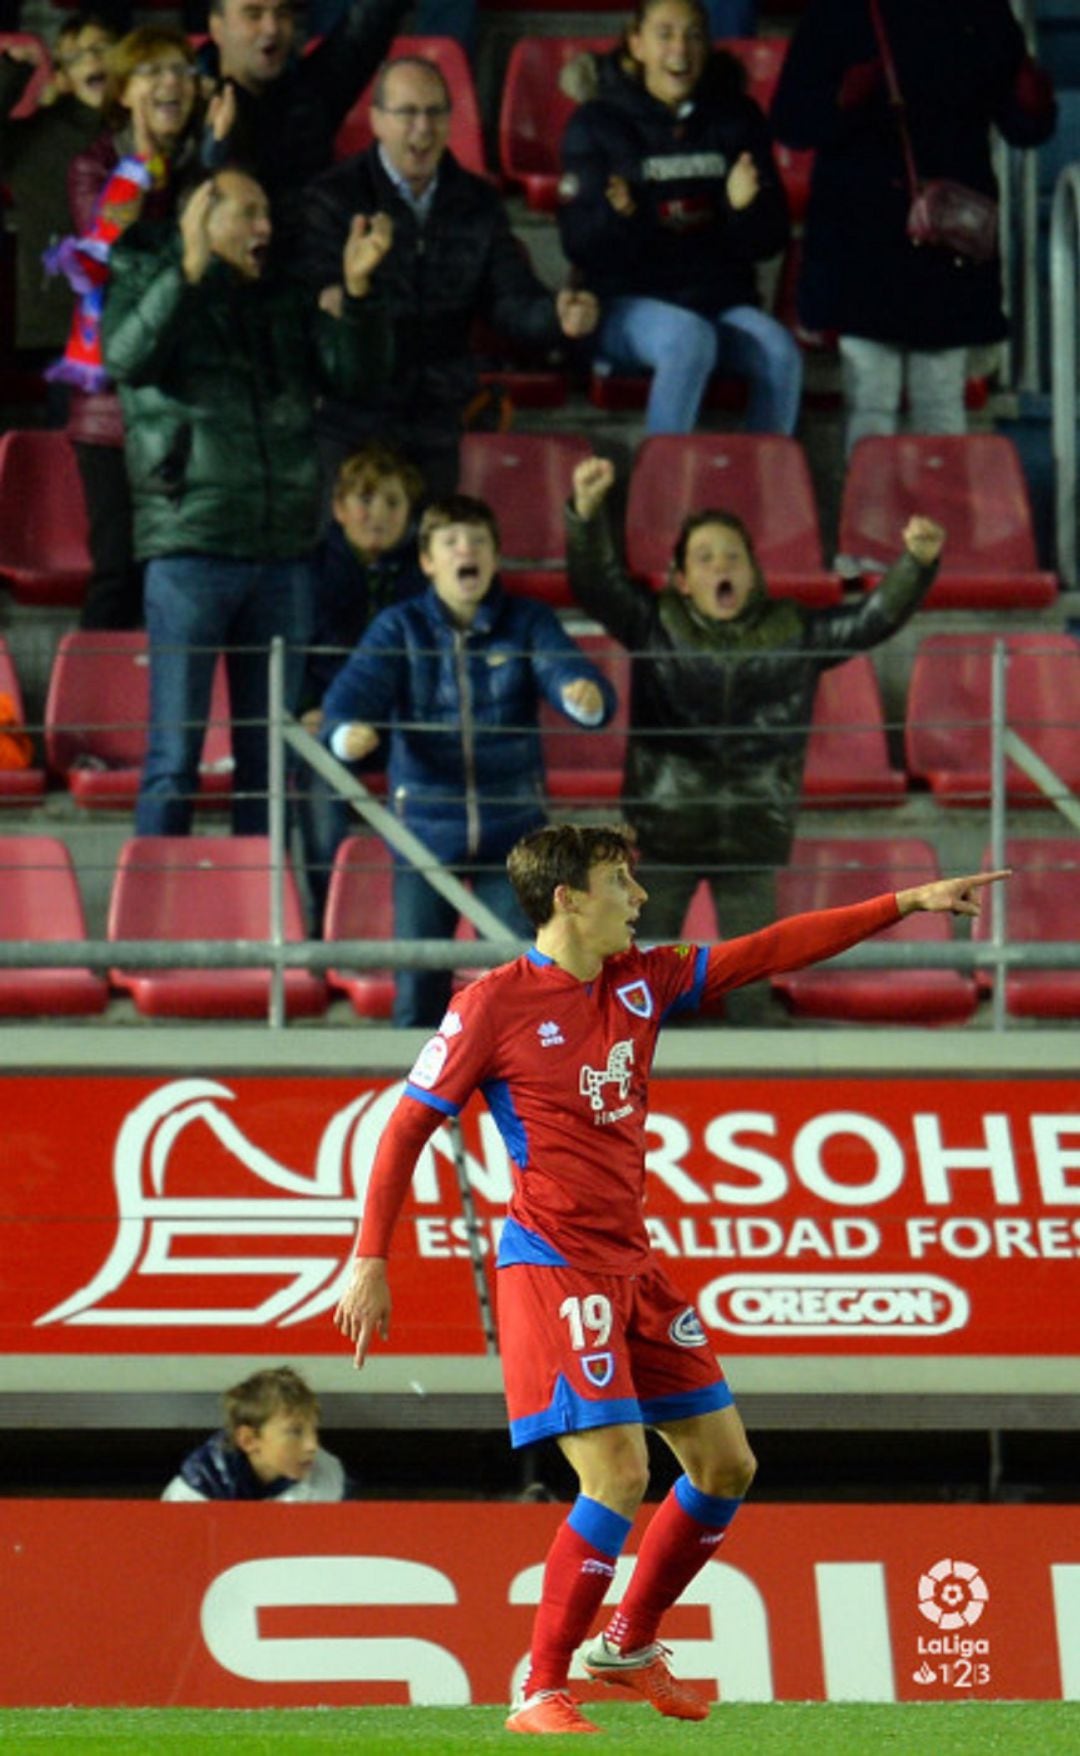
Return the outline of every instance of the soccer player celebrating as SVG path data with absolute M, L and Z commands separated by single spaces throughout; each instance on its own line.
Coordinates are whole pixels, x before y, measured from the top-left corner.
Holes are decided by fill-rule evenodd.
M 361 1367 L 375 1336 L 388 1337 L 391 1302 L 386 1269 L 391 1238 L 420 1150 L 445 1117 L 457 1115 L 477 1087 L 483 1091 L 509 1150 L 515 1184 L 498 1253 L 500 1347 L 513 1446 L 553 1436 L 578 1478 L 580 1492 L 548 1551 L 525 1688 L 506 1723 L 511 1732 L 550 1734 L 597 1731 L 571 1699 L 567 1685 L 571 1656 L 589 1634 L 648 1484 L 646 1426 L 660 1432 L 684 1471 L 646 1528 L 628 1592 L 584 1660 L 590 1678 L 639 1694 L 664 1715 L 698 1721 L 710 1712 L 706 1700 L 673 1677 L 657 1635 L 661 1617 L 717 1549 L 748 1490 L 755 1468 L 744 1427 L 701 1322 L 650 1250 L 643 1214 L 649 1074 L 659 1028 L 674 1013 L 710 1007 L 733 987 L 837 954 L 915 910 L 977 915 L 981 888 L 1008 874 L 995 872 L 932 882 L 855 905 L 785 919 L 758 932 L 710 947 L 664 946 L 639 951 L 633 940 L 646 893 L 634 878 L 632 838 L 620 828 L 561 825 L 539 828 L 518 842 L 508 858 L 509 877 L 537 938 L 527 955 L 487 973 L 463 990 L 419 1056 L 376 1152 L 352 1279 L 334 1314 Z

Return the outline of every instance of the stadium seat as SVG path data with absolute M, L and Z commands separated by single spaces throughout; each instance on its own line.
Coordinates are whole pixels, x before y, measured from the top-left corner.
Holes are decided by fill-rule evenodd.
M 921 642 L 913 659 L 906 711 L 906 762 L 910 775 L 925 782 L 943 803 L 960 806 L 985 806 L 990 794 L 992 658 L 995 636 L 975 633 L 930 635 Z M 1029 745 L 1071 791 L 1080 791 L 1080 642 L 1064 632 L 1012 634 L 1006 637 L 1006 722 Z M 1031 778 L 1010 761 L 1006 768 L 1007 799 L 1011 806 L 1047 804 L 1047 799 Z
M 266 940 L 270 931 L 270 840 L 264 836 L 179 837 L 133 837 L 121 849 L 109 904 L 107 940 L 222 941 Z M 112 983 L 130 994 L 139 1012 L 150 1017 L 265 1018 L 272 987 L 268 969 L 180 968 L 140 971 L 115 969 L 110 972 Z M 325 982 L 305 969 L 290 968 L 284 973 L 285 1008 L 290 1017 L 322 1014 L 328 1001 Z M 306 938 L 298 889 L 291 869 L 286 869 L 284 892 L 284 938 L 291 944 Z
M 89 808 L 132 808 L 136 795 L 146 744 L 149 703 L 149 659 L 146 633 L 139 631 L 109 632 L 74 630 L 61 637 L 53 664 L 45 710 L 45 741 L 48 769 L 65 783 L 77 805 Z M 222 808 L 227 804 L 232 784 L 231 728 L 225 662 L 219 658 L 215 671 L 210 713 L 202 759 L 197 804 Z
M 603 804 L 617 799 L 621 792 L 625 762 L 630 683 L 630 660 L 624 649 L 605 634 L 577 635 L 577 642 L 617 690 L 618 706 L 612 722 L 600 731 L 578 727 L 546 703 L 541 707 L 540 722 L 548 794 L 551 799 L 580 805 Z
M 386 843 L 378 835 L 360 834 L 344 840 L 337 850 L 329 887 L 323 931 L 327 944 L 351 939 L 388 940 L 394 939 L 392 879 L 393 861 Z M 392 1016 L 395 978 L 391 970 L 334 968 L 326 972 L 330 988 L 346 994 L 358 1016 L 386 1020 Z M 471 923 L 461 917 L 453 937 L 462 941 L 475 941 L 477 935 Z M 481 971 L 474 968 L 455 973 L 455 989 L 474 979 Z
M 91 570 L 83 489 L 71 443 L 63 431 L 12 430 L 0 436 L 0 580 L 8 586 L 16 602 L 31 605 L 71 606 L 81 604 Z
M 387 844 L 378 835 L 360 834 L 343 841 L 337 849 L 329 885 L 323 930 L 324 940 L 329 943 L 352 939 L 390 940 L 394 939 L 392 883 L 393 862 Z M 390 970 L 333 968 L 326 972 L 330 987 L 347 995 L 356 1013 L 365 1018 L 389 1019 L 393 1011 L 394 977 Z
M 19 120 L 29 117 L 38 107 L 42 94 L 54 77 L 54 70 L 48 45 L 42 37 L 33 32 L 19 30 L 15 31 L 0 31 L 0 54 L 5 54 L 13 48 L 34 47 L 39 51 L 39 60 L 19 99 L 5 120 Z
M 27 806 L 40 801 L 45 792 L 45 772 L 41 767 L 7 768 L 0 765 L 0 807 L 7 805 Z M 17 727 L 26 727 L 26 717 L 20 686 L 14 663 L 5 639 L 0 634 L 0 696 L 6 696 L 13 706 Z
M 68 849 L 62 841 L 48 836 L 15 836 L 0 838 L 0 938 L 6 941 L 73 942 L 86 940 L 86 926 L 77 879 Z M 0 1015 L 10 1017 L 101 1014 L 109 1000 L 106 980 L 88 969 L 52 967 L 18 968 L 0 968 Z
M 821 674 L 817 688 L 803 781 L 803 804 L 834 807 L 849 803 L 861 806 L 898 803 L 907 792 L 907 775 L 890 763 L 880 690 L 873 663 L 868 654 L 859 654 Z
M 853 447 L 842 494 L 839 549 L 858 563 L 869 588 L 900 551 L 902 530 L 914 512 L 936 519 L 948 531 L 939 574 L 924 606 L 931 609 L 982 608 L 1039 608 L 1052 602 L 1059 590 L 1056 575 L 1039 568 L 1030 500 L 1018 453 L 1012 441 L 1002 435 L 982 433 L 957 436 L 904 435 L 864 438 Z
M 571 488 L 572 473 L 577 464 L 592 455 L 592 444 L 583 436 L 565 433 L 511 434 L 466 433 L 461 445 L 460 490 L 490 503 L 499 522 L 501 543 L 500 575 L 509 591 L 538 598 L 554 606 L 569 606 L 573 602 L 567 586 L 563 509 Z
M 841 598 L 839 581 L 825 570 L 815 495 L 805 455 L 797 440 L 773 435 L 699 433 L 649 437 L 639 445 L 630 477 L 626 529 L 626 553 L 629 570 L 658 587 L 664 584 L 678 531 L 686 514 L 714 507 L 736 513 L 749 528 L 771 593 L 814 605 L 834 604 Z
M 959 1024 L 973 1015 L 978 999 L 975 980 L 957 969 L 841 970 L 820 966 L 773 977 L 773 986 L 796 1016 L 864 1023 Z M 778 875 L 778 911 L 781 916 L 854 903 L 879 894 L 934 880 L 941 875 L 934 849 L 924 840 L 897 837 L 886 839 L 796 839 L 787 869 Z M 877 939 L 940 943 L 953 937 L 950 916 L 917 912 L 878 935 Z
M 1077 886 L 1080 881 L 1080 837 L 1010 839 L 1005 860 L 1014 874 L 1003 890 L 1007 943 L 1080 943 L 1080 925 L 1076 905 Z M 1005 979 L 1005 1005 L 1010 1016 L 1029 1018 L 1080 1019 L 1080 967 L 1058 969 L 1009 967 Z M 987 943 L 993 935 L 993 910 L 986 905 L 974 924 L 973 938 Z M 976 972 L 977 983 L 984 994 L 993 991 L 993 971 L 985 966 Z M 982 865 L 989 870 L 992 862 L 986 853 Z
M 790 40 L 784 35 L 761 35 L 753 38 L 724 40 L 719 46 L 739 60 L 746 74 L 748 93 L 768 116 Z M 814 154 L 809 151 L 797 151 L 774 142 L 774 154 L 782 183 L 786 191 L 793 222 L 801 222 L 806 212 Z
M 399 36 L 391 44 L 390 57 L 419 56 L 434 62 L 444 75 L 453 98 L 448 146 L 464 169 L 485 177 L 489 175 L 485 160 L 481 119 L 475 84 L 465 51 L 454 38 L 435 36 Z M 334 160 L 338 162 L 366 150 L 373 142 L 370 114 L 374 85 L 373 80 L 365 89 L 345 117 L 334 141 Z
M 559 89 L 559 78 L 564 67 L 583 53 L 604 53 L 615 45 L 615 37 L 557 37 L 521 36 L 513 43 L 507 63 L 499 121 L 499 148 L 501 168 L 506 181 L 522 187 L 528 207 L 547 214 L 555 211 L 560 170 L 560 146 L 565 126 L 577 103 Z

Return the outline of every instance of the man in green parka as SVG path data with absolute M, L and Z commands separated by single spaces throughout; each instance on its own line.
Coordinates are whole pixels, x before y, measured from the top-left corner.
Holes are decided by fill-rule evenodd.
M 381 303 L 370 291 L 370 277 L 391 244 L 391 226 L 385 216 L 354 220 L 342 254 L 343 295 L 334 309 L 321 308 L 299 284 L 266 266 L 272 226 L 265 191 L 243 170 L 224 169 L 195 189 L 175 226 L 133 225 L 114 249 L 103 321 L 104 361 L 121 394 L 134 507 L 136 555 L 147 562 L 145 596 L 151 659 L 150 731 L 136 812 L 137 834 L 188 833 L 217 652 L 226 650 L 235 762 L 233 825 L 237 833 L 262 834 L 267 827 L 268 648 L 274 636 L 286 636 L 297 682 L 310 627 L 312 592 L 310 558 L 317 536 L 319 481 L 313 430 L 315 400 L 320 391 L 369 395 L 388 380 L 391 360 L 390 330 Z

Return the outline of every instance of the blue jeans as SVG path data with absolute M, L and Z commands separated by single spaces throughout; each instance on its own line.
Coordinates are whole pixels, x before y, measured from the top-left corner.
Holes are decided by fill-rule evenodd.
M 648 297 L 620 297 L 605 306 L 597 338 L 597 356 L 618 369 L 653 369 L 646 414 L 646 433 L 688 433 L 694 431 L 709 378 L 716 369 L 747 380 L 749 394 L 745 431 L 793 435 L 798 417 L 802 383 L 802 357 L 794 338 L 777 320 L 751 306 L 733 306 L 711 320 L 683 307 Z
M 150 727 L 135 816 L 135 831 L 142 836 L 188 834 L 199 780 L 199 761 L 209 713 L 214 666 L 219 652 L 225 647 L 234 755 L 233 828 L 236 834 L 267 834 L 268 744 L 268 647 L 278 634 L 291 641 L 286 677 L 286 702 L 295 700 L 310 632 L 312 611 L 312 575 L 308 561 L 250 562 L 207 556 L 185 555 L 151 559 L 145 578 L 146 618 L 150 649 Z
M 394 866 L 394 914 L 395 936 L 399 939 L 451 938 L 457 925 L 458 913 L 413 867 Z M 452 991 L 453 971 L 439 970 L 399 970 L 396 980 L 393 1022 L 396 1027 L 437 1026 L 446 1011 Z M 531 939 L 532 931 L 518 904 L 501 860 L 494 866 L 455 869 L 457 877 L 469 877 L 474 894 L 521 939 Z

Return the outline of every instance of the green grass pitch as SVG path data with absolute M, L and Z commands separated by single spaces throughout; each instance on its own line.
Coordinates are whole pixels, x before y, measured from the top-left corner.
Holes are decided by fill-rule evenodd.
M 690 1725 L 660 1718 L 642 1704 L 589 1704 L 588 1711 L 605 1735 L 599 1748 L 679 1752 L 679 1756 L 795 1756 L 1008 1756 L 1074 1756 L 1080 1749 L 1080 1703 L 965 1702 L 914 1704 L 731 1704 L 717 1708 L 708 1722 Z M 78 1751 L 99 1756 L 154 1756 L 162 1750 L 188 1756 L 313 1756 L 317 1752 L 351 1752 L 351 1756 L 457 1756 L 517 1746 L 503 1729 L 504 1708 L 452 1708 L 370 1707 L 257 1711 L 181 1709 L 0 1709 L 0 1746 L 7 1756 L 34 1756 L 50 1750 Z M 567 1748 L 563 1737 L 547 1741 Z

